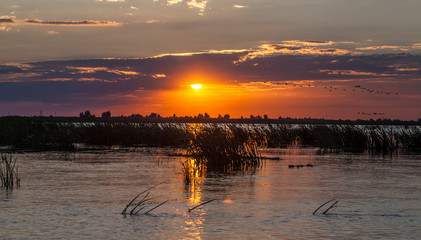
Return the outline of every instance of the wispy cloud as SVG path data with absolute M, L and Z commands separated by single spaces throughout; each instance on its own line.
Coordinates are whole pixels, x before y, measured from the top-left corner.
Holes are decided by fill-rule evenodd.
M 383 77 L 398 76 L 398 74 L 383 73 L 367 72 L 351 70 L 320 70 L 321 73 L 326 73 L 330 75 L 339 75 L 358 76 L 366 76 Z
M 397 68 L 394 70 L 401 72 L 407 72 L 420 71 L 421 69 L 421 68 Z
M 326 46 L 330 46 L 336 43 L 331 41 L 326 42 L 322 41 L 301 41 L 293 40 L 291 41 L 284 41 L 278 44 L 264 44 L 259 46 L 258 49 L 253 50 L 239 59 L 236 63 L 240 62 L 244 62 L 248 60 L 269 56 L 277 55 L 281 54 L 282 55 L 327 55 L 336 56 L 357 54 L 359 53 L 348 50 L 337 48 L 330 47 L 324 48 Z
M 183 2 L 183 0 L 167 0 L 167 5 L 169 5 L 169 6 Z M 157 2 L 157 0 L 153 0 L 156 2 Z
M 8 32 L 12 30 L 12 27 L 5 25 L 0 25 L 0 31 L 3 31 Z
M 48 31 L 46 32 L 50 35 L 57 35 L 60 33 L 56 31 Z
M 187 1 L 187 5 L 191 8 L 198 8 L 199 10 L 199 14 L 202 15 L 203 15 L 207 5 L 208 1 L 209 0 L 202 0 L 200 1 L 196 0 L 192 0 L 188 2 Z
M 228 49 L 224 50 L 210 50 L 198 52 L 190 52 L 172 53 L 166 53 L 157 55 L 152 57 L 153 58 L 158 58 L 168 56 L 189 56 L 205 54 L 228 54 L 241 53 L 248 52 L 251 50 L 249 49 Z
M 94 73 L 101 71 L 112 73 L 119 75 L 140 75 L 140 73 L 134 71 L 126 70 L 114 69 L 110 69 L 106 67 L 66 67 L 71 70 L 77 70 L 73 73 L 83 74 Z
M 30 69 L 34 67 L 33 65 L 27 63 L 11 62 L 9 63 L 2 64 L 4 65 L 4 66 L 17 68 L 17 69 L 25 71 Z
M 164 21 L 153 19 L 145 21 L 145 23 L 151 24 L 154 23 L 163 23 Z
M 208 0 L 171 0 L 167 0 L 167 6 L 170 6 L 181 3 L 186 3 L 189 8 L 195 8 L 199 9 L 199 15 L 203 15 L 207 5 L 208 1 Z M 156 0 L 153 1 L 157 2 Z
M 421 43 L 414 43 L 412 46 L 413 49 L 421 49 Z
M 235 5 L 232 7 L 237 8 L 241 8 L 239 9 L 244 8 L 248 8 L 248 6 L 246 5 Z
M 152 77 L 155 78 L 163 78 L 168 77 L 164 74 L 153 74 Z
M 49 20 L 45 21 L 36 19 L 26 19 L 24 22 L 28 24 L 50 25 L 69 26 L 119 26 L 123 25 L 123 24 L 119 22 L 109 21 L 105 21 L 87 20 L 67 21 Z
M 382 50 L 389 49 L 397 51 L 409 51 L 409 49 L 405 47 L 399 46 L 385 45 L 381 45 L 383 46 L 376 46 L 360 47 L 355 49 L 359 50 L 368 51 Z
M 322 46 L 331 45 L 335 42 L 331 41 L 315 41 L 297 40 L 287 40 L 282 42 L 282 44 L 286 46 Z

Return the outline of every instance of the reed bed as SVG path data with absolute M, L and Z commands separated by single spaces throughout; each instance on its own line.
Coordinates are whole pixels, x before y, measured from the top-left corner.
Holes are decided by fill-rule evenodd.
M 202 161 L 205 156 L 212 159 L 223 159 L 232 156 L 232 163 L 225 165 L 225 167 L 241 168 L 254 165 L 249 159 L 255 158 L 259 159 L 257 148 L 261 147 L 280 148 L 306 146 L 327 149 L 351 151 L 367 151 L 385 153 L 392 152 L 398 149 L 412 150 L 421 148 L 421 126 L 365 125 L 316 124 L 195 124 L 173 123 L 151 123 L 131 121 L 103 120 L 97 119 L 78 122 L 63 122 L 50 118 L 0 118 L 0 145 L 6 145 L 16 149 L 28 149 L 36 151 L 46 151 L 50 150 L 71 151 L 77 150 L 77 146 L 94 146 L 109 147 L 113 146 L 130 147 L 136 146 L 155 147 L 164 147 L 169 146 L 177 148 L 187 149 Z M 244 161 L 246 164 L 238 164 L 237 161 Z
M 250 131 L 234 125 L 230 125 L 222 127 L 217 125 L 211 124 L 213 125 L 206 125 L 198 129 L 194 130 L 190 144 L 187 149 L 187 153 L 194 159 L 196 165 L 201 165 L 206 166 L 207 170 L 214 171 L 230 172 L 233 171 L 242 171 L 254 168 L 260 167 L 263 163 L 261 155 L 258 149 L 260 136 L 253 131 Z
M 11 155 L 1 154 L 0 157 L 1 157 L 0 166 L 0 173 L 1 187 L 7 189 L 13 189 L 14 186 L 18 186 L 20 185 L 20 181 L 18 173 L 18 168 L 16 164 L 16 158 L 15 158 Z

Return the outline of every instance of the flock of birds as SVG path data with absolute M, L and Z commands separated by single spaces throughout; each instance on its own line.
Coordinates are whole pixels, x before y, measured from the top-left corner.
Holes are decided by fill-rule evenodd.
M 397 92 L 392 92 L 380 90 L 372 89 L 364 87 L 360 85 L 356 85 L 352 87 L 352 91 L 346 87 L 341 88 L 336 87 L 329 85 L 331 86 L 325 86 L 322 88 L 329 90 L 329 92 L 331 92 L 339 90 L 345 91 L 349 90 L 354 92 L 360 90 L 360 92 L 375 93 L 373 94 L 382 95 L 399 95 L 399 93 Z M 269 82 L 270 83 L 276 85 L 283 85 L 297 87 L 319 87 L 318 85 L 304 84 L 294 84 L 286 82 L 283 83 L 279 82 Z M 264 83 L 268 83 L 268 82 L 264 82 Z
M 268 83 L 270 83 L 276 85 L 282 85 L 294 87 L 301 87 L 299 88 L 306 87 L 320 87 L 332 93 L 336 91 L 349 92 L 359 92 L 377 95 L 380 96 L 380 95 L 389 96 L 396 96 L 400 94 L 397 92 L 386 91 L 377 89 L 373 89 L 361 86 L 362 85 L 357 85 L 350 87 L 336 87 L 331 85 L 327 86 L 321 86 L 309 84 L 302 84 L 283 82 L 272 82 L 272 81 Z M 356 113 L 359 115 L 370 116 L 384 116 L 385 114 L 386 113 L 380 112 L 374 112 L 370 113 L 364 112 L 360 112 Z M 267 83 L 269 82 L 265 82 L 263 83 Z
M 379 113 L 375 112 L 371 113 L 361 112 L 356 113 L 359 115 L 363 115 L 374 116 L 372 115 L 377 116 L 375 115 L 381 116 L 386 114 L 384 113 Z

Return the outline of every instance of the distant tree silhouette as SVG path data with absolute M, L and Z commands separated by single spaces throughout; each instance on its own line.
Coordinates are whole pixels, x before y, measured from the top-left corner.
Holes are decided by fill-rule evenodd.
M 161 116 L 159 114 L 155 113 L 152 113 L 147 117 L 152 118 L 160 118 Z
M 142 118 L 144 117 L 140 114 L 131 114 L 130 117 L 133 118 Z
M 78 115 L 83 118 L 84 116 L 84 118 L 91 117 L 95 117 L 95 115 L 92 115 L 90 111 L 91 110 L 87 110 L 84 112 L 82 112 Z
M 104 112 L 102 113 L 102 117 L 105 118 L 111 117 L 111 112 L 109 111 Z
M 225 114 L 223 118 L 226 119 L 230 119 L 230 115 L 229 114 Z
M 204 118 L 210 118 L 210 115 L 209 114 L 205 112 L 204 114 Z
M 268 119 L 268 115 L 266 113 L 264 116 L 264 119 Z

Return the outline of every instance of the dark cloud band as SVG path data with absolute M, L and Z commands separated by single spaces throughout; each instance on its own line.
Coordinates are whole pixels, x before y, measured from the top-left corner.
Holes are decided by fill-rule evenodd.
M 53 20 L 45 21 L 34 19 L 27 19 L 26 18 L 25 23 L 32 24 L 49 25 L 78 26 L 88 26 L 92 25 L 107 26 L 115 26 L 122 25 L 122 23 L 115 22 L 111 21 L 100 21 L 90 20 L 70 21 L 61 21 Z
M 2 18 L 4 19 L 0 19 L 0 23 L 14 23 L 16 22 L 12 19 Z

